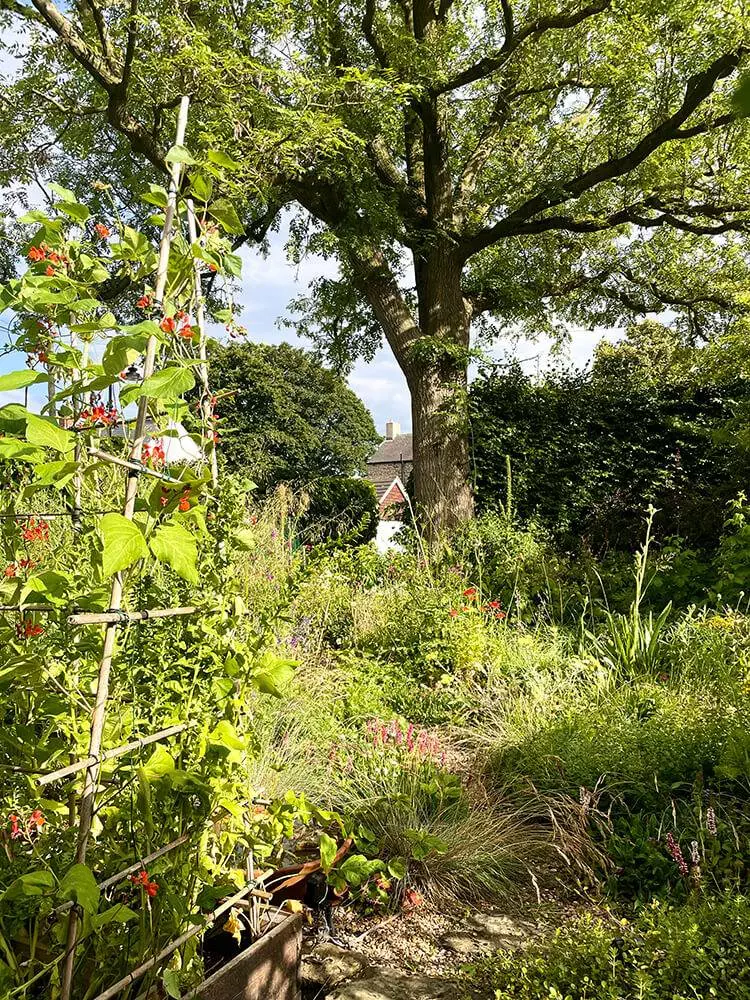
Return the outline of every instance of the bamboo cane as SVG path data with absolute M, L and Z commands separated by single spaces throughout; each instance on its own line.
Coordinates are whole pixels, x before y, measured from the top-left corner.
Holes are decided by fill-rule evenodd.
M 20 604 L 18 605 L 0 605 L 0 612 L 24 612 L 28 611 L 37 612 L 52 612 L 60 609 L 48 604 Z
M 126 459 L 111 454 L 89 446 L 87 453 L 98 460 L 111 463 L 137 473 L 141 473 L 174 485 L 186 485 L 183 481 L 170 476 L 157 470 L 152 469 L 140 462 L 140 460 Z
M 36 512 L 10 513 L 5 512 L 0 514 L 0 519 L 5 519 L 24 520 L 30 518 L 34 518 L 38 520 L 52 520 L 59 517 L 73 517 L 73 510 L 65 510 L 67 511 L 40 513 Z M 120 510 L 110 509 L 79 511 L 80 515 L 92 516 L 101 515 L 109 513 L 119 513 Z
M 127 623 L 189 615 L 196 613 L 199 609 L 192 606 L 183 607 L 132 611 L 118 610 L 103 612 L 87 612 L 75 613 L 68 616 L 67 621 L 69 625 L 89 625 L 94 624 Z
M 94 803 L 111 667 L 118 621 L 106 624 L 96 690 L 96 694 L 90 733 L 89 756 L 94 761 L 87 767 L 81 804 L 76 856 L 76 863 L 85 863 L 90 829 L 94 812 Z M 182 171 L 181 164 L 172 163 L 169 191 L 160 243 L 155 296 L 157 305 L 161 305 L 166 290 L 173 224 L 176 211 L 178 190 Z M 138 468 L 129 470 L 123 516 L 129 520 L 133 518 L 137 493 L 147 414 L 148 398 L 140 396 L 130 461 L 137 464 Z M 73 909 L 69 919 L 67 939 L 67 954 L 61 982 L 61 1000 L 71 1000 L 78 928 L 78 913 Z M 185 95 L 181 99 L 177 120 L 175 144 L 183 146 L 190 98 Z M 158 340 L 152 335 L 148 340 L 145 354 L 143 377 L 144 381 L 153 374 Z M 113 577 L 109 605 L 114 610 L 120 607 L 123 590 L 123 575 L 119 572 Z
M 204 438 L 208 436 L 211 425 L 212 409 L 210 399 L 206 346 L 205 314 L 201 282 L 201 267 L 199 259 L 194 257 L 194 293 L 196 305 L 196 320 L 199 331 L 199 375 L 202 386 L 201 398 L 200 402 L 204 432 Z M 191 245 L 198 241 L 198 231 L 193 199 L 187 198 L 187 216 L 189 237 Z M 210 462 L 212 485 L 215 490 L 218 484 L 218 467 L 215 443 L 212 437 L 210 448 Z
M 90 753 L 87 757 L 65 767 L 45 774 L 38 780 L 38 785 L 44 786 L 67 777 L 85 769 L 92 769 L 105 761 L 118 758 L 128 753 L 182 732 L 188 728 L 188 723 L 181 723 L 167 728 L 149 736 L 140 738 L 100 754 L 94 754 Z
M 81 506 L 83 479 L 83 471 L 81 466 L 83 455 L 83 450 L 80 439 L 76 438 L 74 458 L 77 466 L 74 481 L 74 493 L 72 509 L 72 525 L 75 532 L 80 532 L 82 528 L 81 513 Z M 82 369 L 86 369 L 88 362 L 89 342 L 84 340 L 82 355 Z M 74 394 L 73 405 L 74 418 L 78 416 L 80 408 L 80 398 Z M 77 369 L 73 371 L 73 379 L 76 380 L 81 376 Z

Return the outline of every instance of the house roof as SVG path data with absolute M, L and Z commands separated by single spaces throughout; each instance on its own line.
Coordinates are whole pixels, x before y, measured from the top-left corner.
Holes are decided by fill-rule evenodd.
M 400 503 L 405 501 L 407 497 L 407 491 L 399 477 L 396 477 L 389 482 L 385 481 L 379 484 L 375 484 L 375 487 L 379 505 L 382 509 L 388 502 L 393 503 Z
M 386 439 L 382 442 L 368 460 L 368 465 L 384 463 L 410 462 L 413 460 L 412 433 L 399 435 L 390 440 Z

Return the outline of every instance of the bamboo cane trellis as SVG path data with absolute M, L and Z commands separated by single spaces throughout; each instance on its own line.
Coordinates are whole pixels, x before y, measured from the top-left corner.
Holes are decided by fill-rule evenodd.
M 78 809 L 71 807 L 71 824 L 78 825 L 75 863 L 85 864 L 103 763 L 185 732 L 193 723 L 189 721 L 177 723 L 114 748 L 104 750 L 102 745 L 117 631 L 122 625 L 158 619 L 212 612 L 195 606 L 130 611 L 122 607 L 125 580 L 121 571 L 113 574 L 107 611 L 95 612 L 68 609 L 67 623 L 72 626 L 103 625 L 104 633 L 90 727 L 87 756 L 54 771 L 35 771 L 38 785 L 42 787 L 86 772 Z M 121 513 L 128 521 L 134 518 L 140 475 L 146 475 L 172 485 L 184 485 L 183 481 L 144 465 L 142 458 L 150 398 L 145 393 L 139 397 L 134 432 L 127 459 L 95 448 L 76 445 L 76 457 L 79 462 L 84 452 L 96 461 L 109 463 L 125 471 L 125 498 Z M 250 878 L 247 885 L 145 962 L 103 992 L 94 1000 L 110 1000 L 149 972 L 218 917 L 248 897 L 257 900 L 271 898 L 257 887 L 257 879 Z M 178 215 L 177 208 L 182 176 L 182 164 L 175 161 L 170 165 L 170 178 L 159 249 L 154 295 L 155 307 L 164 307 L 171 243 Z M 212 409 L 207 367 L 205 317 L 201 287 L 201 264 L 196 256 L 192 269 L 193 299 L 199 343 L 200 410 L 205 441 L 211 428 Z M 65 950 L 53 963 L 62 966 L 60 1000 L 71 1000 L 77 952 L 82 940 L 78 906 L 70 901 L 52 910 L 52 918 L 69 913 Z M 186 833 L 98 883 L 100 891 L 109 888 L 139 869 L 189 842 L 191 833 Z M 5 512 L 0 516 L 13 519 L 70 516 L 75 529 L 83 515 L 115 512 L 80 510 L 80 484 L 77 480 L 75 502 L 72 510 L 48 514 Z M 155 373 L 158 339 L 152 335 L 146 343 L 142 377 L 144 383 Z M 183 146 L 190 98 L 183 95 L 178 109 L 175 146 Z M 0 606 L 0 612 L 61 612 L 60 606 L 21 604 Z M 192 199 L 186 199 L 188 236 L 192 247 L 198 240 L 198 227 Z M 208 450 L 213 490 L 219 481 L 214 442 Z

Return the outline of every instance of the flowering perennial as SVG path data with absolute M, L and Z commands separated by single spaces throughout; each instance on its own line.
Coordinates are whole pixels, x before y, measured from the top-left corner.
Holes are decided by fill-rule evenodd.
M 109 426 L 117 422 L 118 418 L 118 412 L 116 408 L 107 409 L 102 405 L 94 405 L 91 409 L 87 408 L 81 411 L 80 415 L 76 423 L 76 427 L 101 426 Z
M 689 871 L 688 865 L 683 855 L 680 847 L 671 832 L 666 835 L 667 850 L 670 855 L 677 866 L 679 873 L 685 877 Z
M 404 731 L 398 720 L 392 720 L 389 724 L 377 719 L 370 719 L 367 724 L 367 732 L 374 746 L 378 747 L 387 746 L 402 748 L 408 752 L 431 758 L 444 766 L 446 755 L 438 738 L 424 730 L 418 730 L 411 722 Z
M 150 462 L 155 466 L 164 464 L 165 460 L 165 452 L 161 442 L 157 441 L 152 444 L 144 443 L 141 456 L 144 463 Z
M 33 811 L 24 823 L 22 817 L 15 813 L 9 814 L 8 819 L 10 826 L 10 835 L 11 839 L 19 839 L 23 837 L 31 838 L 39 834 L 47 821 L 42 811 L 38 808 Z
M 48 541 L 49 537 L 49 526 L 47 522 L 43 520 L 38 520 L 32 517 L 28 519 L 22 530 L 22 536 L 23 540 L 28 542 L 35 541 Z
M 149 897 L 154 897 L 157 893 L 160 885 L 150 879 L 146 870 L 142 870 L 141 872 L 130 876 L 130 881 L 136 886 L 142 887 Z
M 16 624 L 16 634 L 19 639 L 26 639 L 39 636 L 44 633 L 43 627 L 37 624 L 31 618 L 22 620 Z

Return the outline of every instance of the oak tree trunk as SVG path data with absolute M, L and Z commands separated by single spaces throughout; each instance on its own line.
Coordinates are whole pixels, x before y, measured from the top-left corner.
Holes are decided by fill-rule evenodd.
M 413 431 L 413 499 L 419 525 L 430 540 L 448 535 L 472 515 L 473 505 L 469 479 L 469 448 L 465 414 L 467 382 L 466 370 L 454 371 L 449 374 L 432 365 L 423 365 L 410 378 Z
M 427 257 L 414 260 L 421 339 L 410 360 L 403 366 L 411 393 L 414 467 L 413 478 L 414 503 L 420 525 L 430 540 L 447 535 L 473 515 L 473 504 L 469 473 L 470 469 L 468 428 L 468 378 L 469 320 L 461 289 L 461 263 L 451 248 L 436 248 Z

